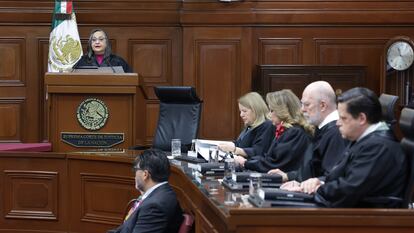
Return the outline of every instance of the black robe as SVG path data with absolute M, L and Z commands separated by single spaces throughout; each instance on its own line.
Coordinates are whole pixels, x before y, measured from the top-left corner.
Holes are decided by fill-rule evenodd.
M 313 147 L 311 153 L 307 153 L 304 158 L 304 161 L 301 167 L 297 171 L 287 172 L 288 180 L 296 180 L 300 182 L 313 177 L 319 177 L 326 176 L 328 172 L 332 169 L 334 165 L 338 163 L 341 159 L 346 147 L 350 141 L 343 139 L 336 124 L 336 120 L 334 120 L 325 125 L 321 129 L 317 129 L 313 138 Z
M 247 155 L 247 157 L 252 157 L 258 155 L 262 155 L 266 151 L 267 151 L 272 141 L 274 135 L 275 127 L 273 126 L 271 121 L 267 120 L 261 124 L 252 129 L 246 128 L 242 131 L 235 143 L 236 146 L 243 149 Z
M 90 60 L 87 55 L 83 55 L 79 61 L 72 67 L 75 69 L 81 66 L 88 66 L 103 67 L 118 66 L 122 66 L 125 73 L 131 73 L 133 72 L 126 61 L 122 58 L 116 55 L 112 54 L 108 57 L 104 59 L 101 64 L 98 64 L 98 63 L 94 55 L 93 54 Z
M 403 198 L 403 194 L 408 174 L 407 159 L 398 142 L 393 140 L 389 130 L 375 131 L 366 136 L 359 141 L 349 146 L 344 154 L 343 158 L 332 170 L 326 178 L 326 183 L 319 188 L 315 195 L 315 201 L 322 206 L 333 207 L 376 207 L 385 208 L 398 207 L 401 203 L 393 201 L 383 202 L 381 197 L 392 197 Z
M 263 155 L 252 157 L 252 159 L 247 160 L 244 165 L 246 169 L 252 170 L 264 173 L 272 169 L 278 168 L 284 171 L 290 171 L 298 169 L 302 162 L 303 156 L 305 152 L 308 148 L 312 146 L 310 137 L 303 128 L 295 124 L 292 128 L 287 128 L 279 138 L 280 139 L 274 139 L 268 151 Z

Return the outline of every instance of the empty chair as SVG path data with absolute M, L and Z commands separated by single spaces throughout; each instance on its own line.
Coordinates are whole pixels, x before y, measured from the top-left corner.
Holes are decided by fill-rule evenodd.
M 197 96 L 194 87 L 182 86 L 159 86 L 154 88 L 155 93 L 160 101 L 159 116 L 155 135 L 152 147 L 166 151 L 171 151 L 171 139 L 181 139 L 182 148 L 185 152 L 187 146 L 191 145 L 192 139 L 197 138 L 202 108 L 202 101 Z M 145 149 L 142 147 L 136 146 L 131 149 Z
M 392 128 L 394 127 L 392 126 L 396 123 L 395 112 L 395 106 L 399 97 L 397 96 L 386 94 L 381 94 L 380 98 L 379 96 L 379 101 L 381 105 L 382 111 L 382 116 L 384 121 Z
M 412 206 L 414 189 L 414 109 L 404 108 L 401 113 L 399 124 L 400 124 L 400 128 L 404 137 L 401 141 L 401 145 L 403 149 L 407 156 L 408 165 L 408 173 L 407 184 L 403 202 L 402 207 L 406 208 Z

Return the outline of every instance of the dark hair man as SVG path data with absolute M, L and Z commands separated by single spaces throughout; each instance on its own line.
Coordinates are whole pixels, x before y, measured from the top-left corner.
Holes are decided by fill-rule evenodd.
M 151 232 L 164 233 L 177 232 L 182 222 L 183 214 L 176 197 L 175 193 L 169 185 L 168 180 L 170 172 L 170 165 L 165 152 L 154 149 L 150 149 L 145 151 L 135 159 L 134 164 L 136 188 L 142 193 L 137 202 L 131 210 L 129 215 L 123 224 L 115 230 L 109 232 L 122 233 L 138 233 Z

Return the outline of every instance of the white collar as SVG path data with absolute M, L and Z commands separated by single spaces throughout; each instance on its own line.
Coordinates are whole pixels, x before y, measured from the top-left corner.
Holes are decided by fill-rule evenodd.
M 339 119 L 339 114 L 337 110 L 335 110 L 329 114 L 325 118 L 318 126 L 319 130 L 320 129 L 327 124 L 331 122 Z
M 149 196 L 150 194 L 151 193 L 157 188 L 160 186 L 165 184 L 169 182 L 165 181 L 160 183 L 159 183 L 153 186 L 145 192 L 142 196 L 141 200 L 143 200 Z
M 380 130 L 385 130 L 389 129 L 385 122 L 381 121 L 375 124 L 371 124 L 363 133 L 357 140 L 358 141 L 360 140 L 364 137 L 375 131 Z

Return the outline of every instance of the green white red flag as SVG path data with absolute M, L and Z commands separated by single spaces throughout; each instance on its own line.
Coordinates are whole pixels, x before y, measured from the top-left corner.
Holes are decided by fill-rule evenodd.
M 55 0 L 55 6 L 53 14 L 52 29 L 50 34 L 49 45 L 48 68 L 48 72 L 68 72 L 72 70 L 72 66 L 80 59 L 83 54 L 77 26 L 76 17 L 73 8 L 73 2 L 71 1 Z

